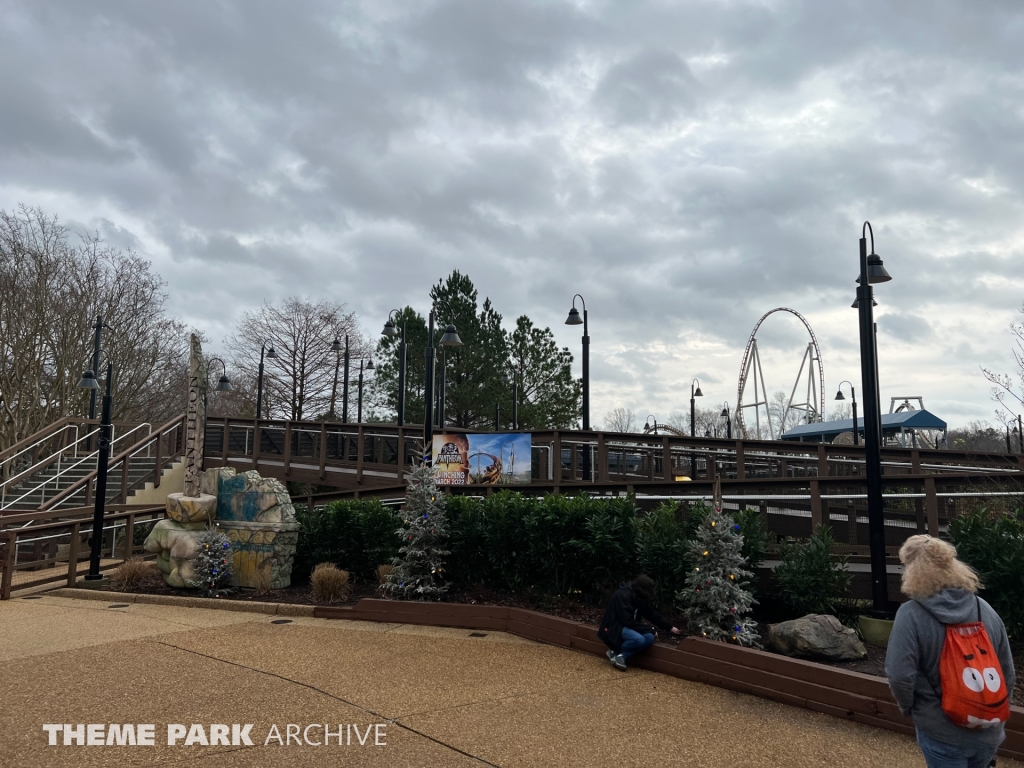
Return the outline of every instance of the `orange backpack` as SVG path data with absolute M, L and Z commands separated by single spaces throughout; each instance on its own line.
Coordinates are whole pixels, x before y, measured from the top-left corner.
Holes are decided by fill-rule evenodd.
M 946 635 L 939 663 L 939 674 L 942 691 L 941 709 L 953 723 L 961 727 L 982 729 L 996 726 L 1008 720 L 1010 713 L 1009 696 L 1000 663 L 980 615 L 980 600 L 976 595 L 979 619 L 975 622 L 945 625 Z

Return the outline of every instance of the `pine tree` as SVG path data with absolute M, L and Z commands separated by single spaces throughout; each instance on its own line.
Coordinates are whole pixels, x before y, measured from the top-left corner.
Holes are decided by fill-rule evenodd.
M 209 597 L 218 597 L 229 592 L 232 575 L 232 556 L 228 536 L 215 528 L 209 528 L 197 538 L 198 553 L 191 561 L 194 573 L 193 578 L 188 580 L 189 586 L 198 588 L 203 595 Z
M 688 561 L 691 565 L 683 590 L 677 596 L 691 632 L 715 640 L 733 642 L 746 646 L 761 647 L 755 620 L 741 616 L 750 611 L 755 601 L 747 586 L 753 577 L 742 554 L 743 540 L 739 525 L 727 514 L 723 513 L 719 501 L 700 523 L 687 547 Z
M 448 537 L 448 529 L 445 511 L 445 497 L 435 484 L 431 467 L 422 463 L 410 475 L 406 503 L 402 509 L 403 525 L 396 532 L 402 541 L 398 556 L 392 560 L 393 570 L 383 587 L 386 592 L 398 598 L 438 599 L 449 590 L 449 583 L 444 579 L 445 559 L 451 552 L 446 548 Z

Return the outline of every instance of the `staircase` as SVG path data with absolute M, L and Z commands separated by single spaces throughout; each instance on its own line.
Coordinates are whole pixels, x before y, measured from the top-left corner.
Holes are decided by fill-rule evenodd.
M 96 434 L 94 427 L 89 431 L 70 426 L 63 419 L 0 454 L 0 466 L 6 479 L 0 476 L 0 522 L 4 516 L 42 511 L 89 507 L 94 503 L 98 456 L 97 450 L 89 451 Z M 164 477 L 173 477 L 184 446 L 184 417 L 179 417 L 154 430 L 149 423 L 122 428 L 112 441 L 107 471 L 106 502 L 123 504 L 140 494 L 154 497 L 154 486 L 162 484 Z
M 4 501 L 0 503 L 0 514 L 36 511 L 47 501 L 70 487 L 77 485 L 74 491 L 54 506 L 55 509 L 86 506 L 94 500 L 87 499 L 85 477 L 96 469 L 96 452 L 74 460 L 72 466 L 59 468 L 55 465 L 39 471 L 6 491 Z M 154 458 L 133 458 L 128 469 L 128 491 L 143 485 L 144 479 L 152 477 L 156 462 Z M 108 474 L 106 500 L 111 501 L 121 496 L 122 472 L 116 470 Z

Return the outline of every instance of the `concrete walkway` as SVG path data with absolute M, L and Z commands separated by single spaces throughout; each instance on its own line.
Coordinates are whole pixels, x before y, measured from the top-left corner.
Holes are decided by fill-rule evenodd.
M 747 696 L 638 670 L 620 674 L 601 659 L 499 633 L 406 626 L 349 622 L 136 603 L 118 609 L 111 603 L 46 596 L 0 602 L 0 763 L 19 766 L 194 765 L 215 768 L 240 766 L 722 766 L 924 766 L 911 738 Z M 155 746 L 63 746 L 63 732 L 53 733 L 58 746 L 48 746 L 43 724 L 66 724 L 155 724 Z M 248 733 L 253 745 L 184 745 L 193 722 L 210 738 L 209 724 L 252 726 Z M 298 745 L 303 732 L 311 742 L 324 741 L 323 723 L 351 744 Z M 296 725 L 290 746 L 266 739 L 275 726 L 287 742 L 288 724 Z M 167 746 L 168 725 L 183 725 L 177 745 Z M 387 746 L 372 746 L 379 732 Z M 1000 759 L 1001 768 L 1020 764 Z

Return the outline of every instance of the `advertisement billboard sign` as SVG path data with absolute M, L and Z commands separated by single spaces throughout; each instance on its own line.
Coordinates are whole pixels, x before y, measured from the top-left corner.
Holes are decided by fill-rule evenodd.
M 445 433 L 434 435 L 432 449 L 434 477 L 437 485 L 464 485 L 475 484 L 498 485 L 529 484 L 531 480 L 531 435 L 527 433 L 501 433 L 481 434 Z

